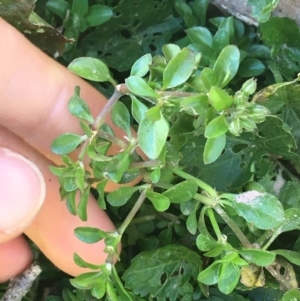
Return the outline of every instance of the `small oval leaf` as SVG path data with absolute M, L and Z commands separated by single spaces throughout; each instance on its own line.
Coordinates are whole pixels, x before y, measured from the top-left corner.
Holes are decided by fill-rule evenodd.
M 162 211 L 166 211 L 169 208 L 170 204 L 170 200 L 165 196 L 161 194 L 148 190 L 146 190 L 146 196 L 152 203 L 156 210 L 162 212 Z
M 76 229 L 75 227 L 74 233 L 77 238 L 83 242 L 90 244 L 96 243 L 97 242 L 108 237 L 108 234 L 105 232 L 97 228 L 91 227 L 77 227 Z
M 148 118 L 144 118 L 140 124 L 138 131 L 138 139 L 139 145 L 143 151 L 150 159 L 154 160 L 158 158 L 166 142 L 168 135 L 169 129 L 169 125 L 165 118 L 162 115 L 161 119 L 154 122 L 150 121 Z
M 130 76 L 144 77 L 149 71 L 149 67 L 152 63 L 152 55 L 150 54 L 145 54 L 145 55 L 138 59 L 132 66 Z
M 215 138 L 208 138 L 204 148 L 203 159 L 205 164 L 209 164 L 217 160 L 225 147 L 226 143 L 226 135 L 224 134 Z
M 238 48 L 236 46 L 232 45 L 228 45 L 222 50 L 217 59 L 213 68 L 214 74 L 216 75 L 217 79 L 217 83 L 216 85 L 221 88 L 225 87 L 234 77 L 238 71 L 240 58 L 240 52 Z
M 224 115 L 220 115 L 212 120 L 206 127 L 205 130 L 205 137 L 208 138 L 215 138 L 226 133 L 228 130 L 228 123 L 225 116 Z
M 138 96 L 149 98 L 157 99 L 159 96 L 146 82 L 146 81 L 139 77 L 135 76 L 131 76 L 125 80 L 126 85 L 129 90 L 134 94 Z
M 65 133 L 67 134 L 63 134 L 55 139 L 53 141 L 51 145 L 51 149 L 53 153 L 60 155 L 64 155 L 68 154 L 77 148 L 82 142 L 86 140 L 87 136 L 82 136 L 70 133 Z
M 253 263 L 257 265 L 258 266 L 267 266 L 273 263 L 275 259 L 276 255 L 275 253 L 263 250 L 249 249 L 243 249 L 238 251 L 241 256 L 247 261 L 250 263 Z
M 191 75 L 195 67 L 196 63 L 196 59 L 195 55 L 191 50 L 187 48 L 183 48 L 177 55 L 170 60 L 165 69 L 163 73 L 163 89 L 167 89 L 175 87 L 180 85 L 186 82 Z
M 232 96 L 231 96 L 224 90 L 220 88 L 216 87 L 211 87 L 211 88 L 208 95 L 210 104 L 215 108 L 215 110 L 219 112 L 227 109 L 231 106 L 234 100 Z
M 108 68 L 107 65 L 100 60 L 95 58 L 87 57 L 83 57 L 81 58 L 77 58 L 75 59 L 69 64 L 68 69 L 74 73 L 81 77 L 92 81 L 101 82 L 112 81 L 112 79 Z
M 269 230 L 275 228 L 281 224 L 284 220 L 284 211 L 281 202 L 273 195 L 268 193 L 264 193 L 256 191 L 249 191 L 236 195 L 233 205 L 238 214 L 244 218 L 247 222 L 252 223 L 259 229 Z

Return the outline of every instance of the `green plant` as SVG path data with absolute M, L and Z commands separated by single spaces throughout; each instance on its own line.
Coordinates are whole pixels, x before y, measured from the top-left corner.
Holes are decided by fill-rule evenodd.
M 141 9 L 142 1 L 133 7 L 132 18 L 124 30 L 123 23 L 130 14 L 126 1 L 94 1 L 90 7 L 97 5 L 110 6 L 115 14 L 107 23 L 109 27 L 77 27 L 76 18 L 85 24 L 85 13 L 77 17 L 76 5 L 88 5 L 83 1 L 57 1 L 49 0 L 47 8 L 63 20 L 67 9 L 72 7 L 70 19 L 65 23 L 65 29 L 78 41 L 62 56 L 71 71 L 90 81 L 107 94 L 114 90 L 104 110 L 97 117 L 92 116 L 87 105 L 80 97 L 80 88 L 76 87 L 69 104 L 69 112 L 78 118 L 83 131 L 82 135 L 67 133 L 55 139 L 52 145 L 53 152 L 62 155 L 63 166 L 49 168 L 60 179 L 61 192 L 70 212 L 83 220 L 87 219 L 86 208 L 88 195 L 95 186 L 99 206 L 109 211 L 117 227 L 117 232 L 107 233 L 95 228 L 80 227 L 75 230 L 76 237 L 89 244 L 103 239 L 106 244 L 107 259 L 105 264 L 95 266 L 74 254 L 77 265 L 94 270 L 70 280 L 75 289 L 63 287 L 62 297 L 48 296 L 49 300 L 155 300 L 162 301 L 219 300 L 274 300 L 287 301 L 300 299 L 298 285 L 300 259 L 298 234 L 300 224 L 299 195 L 299 95 L 298 72 L 299 30 L 295 23 L 287 18 L 272 18 L 260 25 L 259 31 L 232 17 L 217 16 L 208 17 L 209 1 L 162 1 L 163 8 L 151 19 L 146 11 Z M 138 176 L 143 179 L 136 187 L 123 187 L 106 195 L 103 190 L 108 180 L 118 183 L 127 183 Z M 107 114 L 111 115 L 114 125 L 126 132 L 126 139 L 117 138 L 113 131 L 104 121 Z M 123 249 L 119 261 L 114 267 L 113 259 L 117 254 L 117 246 L 122 239 Z M 106 153 L 113 142 L 122 150 L 112 157 Z M 80 147 L 78 161 L 72 161 L 67 154 Z M 83 160 L 87 155 L 91 160 L 92 174 L 84 168 Z M 263 1 L 268 15 L 273 1 Z M 259 16 L 262 10 L 254 1 L 250 1 Z M 76 190 L 81 194 L 79 205 L 74 204 Z M 132 57 L 125 61 L 128 49 L 132 50 Z M 144 18 L 134 19 L 137 10 Z M 119 56 L 115 54 L 117 47 L 124 51 Z M 120 72 L 128 71 L 125 79 Z M 148 1 L 145 7 L 155 6 Z M 157 23 L 157 32 L 152 28 Z
M 297 264 L 299 253 L 288 250 L 269 250 L 270 245 L 281 233 L 297 229 L 300 224 L 300 209 L 287 207 L 278 197 L 281 187 L 286 184 L 281 175 L 282 165 L 278 159 L 297 160 L 296 146 L 293 135 L 282 119 L 270 113 L 267 99 L 282 89 L 297 88 L 296 81 L 276 84 L 256 93 L 256 80 L 247 79 L 238 90 L 234 91 L 229 84 L 240 72 L 240 51 L 237 46 L 228 45 L 230 32 L 234 36 L 233 18 L 228 18 L 219 23 L 220 28 L 213 38 L 209 31 L 202 27 L 189 28 L 187 33 L 192 42 L 198 43 L 181 48 L 175 44 L 167 44 L 162 47 L 162 55 L 144 55 L 134 63 L 124 84 L 116 84 L 105 63 L 93 58 L 77 58 L 68 66 L 71 71 L 89 80 L 101 82 L 108 81 L 115 85 L 115 91 L 104 108 L 94 120 L 87 106 L 80 97 L 78 87 L 69 103 L 70 113 L 79 118 L 84 135 L 64 134 L 53 141 L 52 152 L 61 155 L 66 166 L 50 168 L 59 178 L 63 195 L 71 212 L 86 221 L 86 199 L 93 184 L 97 184 L 100 206 L 105 208 L 104 187 L 108 179 L 118 183 L 127 183 L 139 175 L 144 179 L 137 187 L 122 187 L 108 194 L 106 200 L 111 206 L 121 208 L 134 199 L 130 212 L 121 222 L 116 232 L 106 233 L 99 229 L 84 227 L 75 229 L 75 235 L 84 242 L 91 243 L 104 239 L 108 256 L 105 264 L 96 266 L 86 262 L 75 253 L 74 260 L 80 266 L 96 270 L 79 276 L 70 282 L 79 289 L 91 289 L 93 297 L 102 298 L 105 294 L 109 300 L 135 300 L 136 296 L 160 300 L 193 300 L 194 287 L 199 281 L 202 294 L 208 295 L 209 286 L 216 285 L 222 294 L 230 294 L 238 286 L 250 287 L 263 286 L 270 280 L 264 274 L 267 270 L 282 290 L 291 292 L 297 288 L 297 281 L 292 266 L 288 261 Z M 132 264 L 123 274 L 125 289 L 113 264 L 113 256 L 118 256 L 117 247 L 123 236 L 132 236 L 132 226 L 149 220 L 157 220 L 156 226 L 160 237 L 166 240 L 158 249 L 140 253 L 133 259 Z M 109 112 L 114 124 L 126 132 L 126 140 L 119 139 L 104 121 Z M 107 149 L 112 142 L 118 144 L 122 151 L 113 156 L 107 156 Z M 90 159 L 94 175 L 84 170 L 83 159 L 87 155 Z M 227 42 L 219 47 L 212 46 L 219 31 Z M 76 162 L 71 161 L 68 154 L 81 145 L 81 151 Z M 189 235 L 192 241 L 181 246 L 171 242 L 183 240 L 184 235 Z M 136 216 L 145 204 L 153 214 Z M 270 185 L 269 175 L 279 173 L 272 187 L 265 185 L 264 180 Z M 77 208 L 73 200 L 77 189 L 82 194 Z M 138 133 L 136 138 L 131 134 L 131 115 Z M 125 103 L 131 101 L 131 112 L 118 100 L 125 96 Z M 138 146 L 149 159 L 144 161 L 137 153 Z M 208 264 L 203 265 L 201 254 L 210 259 Z M 204 171 L 206 167 L 209 171 L 206 175 L 198 176 Z M 284 274 L 279 273 L 279 269 L 285 269 Z M 237 78 L 234 87 L 240 82 Z

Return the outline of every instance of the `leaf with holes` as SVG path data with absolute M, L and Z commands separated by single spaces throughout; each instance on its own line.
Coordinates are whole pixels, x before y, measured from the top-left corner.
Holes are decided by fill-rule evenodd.
M 134 294 L 144 297 L 151 296 L 159 301 L 171 301 L 184 300 L 185 290 L 189 281 L 195 281 L 202 268 L 202 262 L 200 257 L 198 254 L 183 246 L 177 245 L 169 245 L 151 252 L 142 252 L 133 259 L 130 267 L 125 272 L 123 276 L 126 288 L 132 290 Z

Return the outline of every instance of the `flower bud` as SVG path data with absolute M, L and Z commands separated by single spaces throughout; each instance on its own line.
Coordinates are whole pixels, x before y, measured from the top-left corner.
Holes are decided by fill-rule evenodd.
M 256 90 L 257 86 L 256 79 L 252 78 L 248 80 L 243 84 L 241 89 L 242 93 L 248 96 L 253 94 Z
M 233 135 L 238 136 L 242 131 L 240 124 L 240 122 L 239 118 L 235 118 L 232 122 L 231 121 L 228 128 L 229 130 Z
M 246 131 L 251 132 L 255 130 L 256 129 L 256 125 L 254 121 L 250 119 L 245 117 L 241 117 L 240 123 L 242 128 L 244 128 Z

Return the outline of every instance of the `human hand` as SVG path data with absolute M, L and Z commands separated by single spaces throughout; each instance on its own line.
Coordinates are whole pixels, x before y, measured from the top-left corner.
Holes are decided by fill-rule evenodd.
M 60 158 L 50 152 L 50 145 L 54 138 L 66 132 L 81 133 L 77 119 L 70 115 L 67 109 L 68 100 L 73 94 L 74 86 L 81 86 L 81 97 L 89 104 L 92 114 L 96 115 L 100 112 L 106 101 L 102 95 L 84 81 L 71 73 L 31 44 L 15 29 L 0 18 L 0 20 L 0 135 L 0 282 L 3 282 L 23 271 L 30 264 L 32 256 L 30 249 L 22 235 L 24 232 L 58 268 L 72 275 L 77 275 L 87 270 L 77 267 L 73 261 L 74 251 L 89 262 L 97 264 L 104 262 L 107 254 L 103 252 L 104 242 L 88 245 L 78 240 L 74 235 L 74 228 L 82 226 L 98 227 L 106 231 L 114 230 L 114 226 L 106 214 L 100 209 L 91 195 L 88 205 L 88 221 L 84 222 L 69 213 L 64 202 L 60 202 L 59 184 L 55 176 L 50 173 L 48 166 L 54 163 L 60 164 Z M 110 191 L 116 188 L 115 184 L 109 183 L 106 189 Z M 120 131 L 116 130 L 116 135 L 121 135 Z

